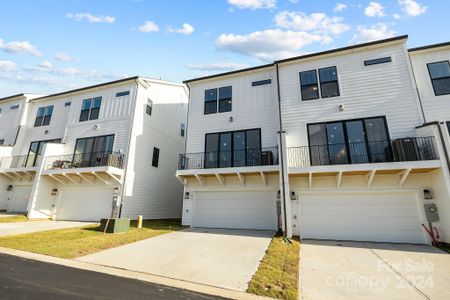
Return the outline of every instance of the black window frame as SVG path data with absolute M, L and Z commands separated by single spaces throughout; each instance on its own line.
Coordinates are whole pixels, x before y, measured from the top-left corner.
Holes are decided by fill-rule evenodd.
M 43 106 L 38 108 L 34 125 L 34 127 L 41 127 L 50 125 L 51 120 L 54 109 L 54 105 L 50 105 L 46 106 Z M 39 115 L 41 110 L 43 112 L 42 116 Z M 50 110 L 50 114 L 49 112 Z
M 83 167 L 94 167 L 99 165 L 94 161 L 100 157 L 100 160 L 104 160 L 108 158 L 105 155 L 114 153 L 114 149 L 116 138 L 115 134 L 105 134 L 107 135 L 92 136 L 77 138 L 73 152 L 72 163 L 77 162 Z M 103 149 L 102 151 L 93 151 L 94 149 L 96 139 L 105 138 L 109 138 L 107 137 L 112 137 L 112 143 L 111 150 L 107 150 Z M 77 153 L 78 144 L 83 140 L 88 140 L 93 139 L 91 150 L 89 152 L 83 151 L 81 153 Z
M 369 144 L 367 133 L 366 125 L 365 120 L 378 119 L 383 119 L 384 127 L 386 132 L 387 142 L 391 141 L 390 140 L 390 134 L 386 116 L 382 115 L 380 116 L 374 116 L 362 118 L 347 119 L 341 120 L 335 120 L 320 122 L 308 123 L 306 129 L 308 144 L 310 162 L 311 166 L 315 166 L 318 164 L 313 164 L 312 159 L 313 159 L 312 150 L 312 146 L 329 146 L 328 141 L 328 135 L 326 129 L 326 124 L 341 123 L 343 126 L 343 130 L 344 134 L 345 144 L 347 159 L 347 164 L 353 164 L 351 157 L 351 152 L 349 148 L 348 137 L 347 129 L 345 124 L 348 122 L 358 121 L 362 121 L 363 128 L 364 132 L 365 144 L 368 148 Z M 315 125 L 320 125 L 325 124 L 325 135 L 328 142 L 324 145 L 311 145 L 310 138 L 309 127 Z M 371 164 L 373 161 L 370 149 L 367 149 L 368 160 Z M 390 153 L 387 154 L 390 155 Z
M 183 138 L 185 135 L 186 127 L 184 123 L 181 123 L 180 134 Z
M 0 139 L 0 145 L 4 145 L 5 141 L 5 139 Z
M 213 114 L 217 113 L 218 109 L 218 88 L 212 88 L 214 89 L 209 89 L 205 90 L 204 107 L 204 114 Z M 208 93 L 214 91 L 215 95 L 215 99 L 211 100 L 208 100 Z M 215 109 L 210 111 L 208 110 L 207 112 L 207 108 L 209 107 L 208 103 L 215 103 L 214 108 L 215 106 Z
M 17 104 L 10 106 L 10 110 L 15 110 L 20 108 L 20 104 Z
M 310 69 L 312 70 L 307 70 L 299 72 L 300 87 L 301 97 L 302 101 L 309 101 L 313 100 L 320 99 L 320 94 L 319 90 L 320 90 L 319 86 L 319 82 L 317 69 Z M 302 73 L 306 73 L 309 72 L 314 72 L 315 80 L 316 81 L 315 84 L 303 84 L 302 81 Z M 314 87 L 315 86 L 316 88 L 317 96 L 315 97 L 304 98 L 303 92 L 304 88 Z
M 332 67 L 327 67 L 318 69 L 319 82 L 320 86 L 320 97 L 323 99 L 331 98 L 340 96 L 340 89 L 339 84 L 338 71 L 336 66 L 330 66 Z M 329 69 L 334 69 L 336 74 L 336 78 L 337 79 L 324 82 L 322 82 L 322 80 L 321 71 Z M 325 84 L 329 84 L 331 83 L 335 83 L 336 85 L 337 91 L 337 95 L 325 96 L 324 97 L 323 87 Z
M 241 167 L 248 166 L 248 150 L 252 151 L 258 150 L 262 154 L 262 141 L 261 128 L 252 128 L 248 129 L 236 130 L 231 131 L 217 132 L 206 133 L 204 143 L 204 155 L 212 151 L 207 151 L 207 137 L 210 135 L 218 135 L 217 144 L 217 149 L 218 149 L 216 157 L 216 165 L 212 167 L 206 166 L 207 160 L 205 158 L 204 163 L 204 168 L 220 168 L 220 153 L 221 137 L 222 135 L 231 134 L 231 158 L 230 156 L 231 166 L 229 167 Z M 245 131 L 245 164 L 243 165 L 235 166 L 235 162 L 234 151 L 235 153 L 234 144 L 234 133 L 240 133 Z M 247 149 L 247 132 L 252 131 L 258 130 L 259 140 L 259 148 L 251 149 Z M 254 165 L 249 165 L 252 166 Z
M 35 154 L 32 165 L 30 166 L 36 166 L 37 161 L 39 157 L 39 149 L 43 149 L 41 147 L 42 144 L 53 143 L 60 143 L 62 142 L 62 138 L 58 138 L 60 139 L 52 139 L 46 140 L 34 141 L 30 142 L 29 150 L 28 151 L 27 156 L 24 167 L 27 166 L 28 166 L 28 161 L 30 156 L 32 145 L 36 143 L 38 144 L 37 149 L 38 150 Z
M 232 112 L 232 95 L 233 91 L 232 86 L 224 86 L 226 87 L 222 87 L 218 88 L 218 113 Z M 222 92 L 224 89 L 228 89 L 229 88 L 230 89 L 229 96 L 226 96 L 222 97 Z M 221 104 L 224 102 L 229 102 L 229 104 L 223 105 Z M 224 111 L 223 107 L 227 107 L 226 108 Z
M 103 100 L 101 96 L 97 97 L 95 97 L 84 99 L 83 98 L 79 122 L 81 122 L 90 121 L 99 119 L 100 113 L 101 108 Z M 89 109 L 85 109 L 84 107 L 86 102 L 88 102 L 89 100 Z M 96 107 L 96 101 L 100 101 L 98 102 L 100 103 L 98 107 Z
M 365 60 L 364 62 L 364 66 L 369 66 L 381 64 L 387 63 L 391 63 L 392 61 L 392 57 L 390 56 L 385 56 L 387 57 L 383 57 L 374 59 Z
M 272 80 L 270 79 L 264 79 L 266 80 L 261 80 L 252 82 L 252 86 L 254 87 L 256 86 L 267 85 L 272 83 Z
M 159 148 L 155 147 L 153 147 L 152 162 L 152 166 L 158 168 L 159 164 L 160 150 Z
M 121 97 L 127 96 L 130 95 L 130 91 L 128 90 L 129 91 L 124 91 L 116 93 L 116 98 Z
M 437 94 L 434 81 L 435 80 L 449 79 L 450 81 L 450 76 L 441 77 L 437 78 L 433 78 L 431 73 L 430 66 L 435 64 L 446 63 L 447 63 L 450 71 L 450 61 L 448 60 L 443 60 L 445 61 L 440 61 L 429 63 L 427 63 L 427 67 L 430 78 L 435 96 L 440 96 L 449 95 L 450 93 L 450 92 L 446 93 L 441 93 Z
M 209 89 L 205 90 L 204 95 L 204 114 L 207 115 L 211 114 L 231 112 L 233 106 L 232 102 L 233 96 L 233 89 L 231 85 L 221 87 Z M 230 90 L 229 96 L 222 97 L 222 91 L 229 88 Z M 209 99 L 209 93 L 214 92 L 215 96 L 215 99 Z M 226 106 L 221 104 L 225 102 L 230 102 Z M 215 109 L 209 109 L 213 107 Z M 224 106 L 227 109 L 223 109 Z M 214 105 L 210 104 L 214 103 Z
M 147 99 L 146 110 L 146 114 L 150 116 L 152 115 L 153 105 L 153 100 L 149 99 Z

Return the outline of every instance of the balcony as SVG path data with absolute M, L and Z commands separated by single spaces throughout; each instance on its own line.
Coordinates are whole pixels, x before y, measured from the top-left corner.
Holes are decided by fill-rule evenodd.
M 0 159 L 0 174 L 4 175 L 12 180 L 24 180 L 32 181 L 37 170 L 37 166 L 41 163 L 42 158 L 41 155 L 36 155 L 35 154 L 31 155 L 16 156 L 8 157 L 4 157 Z
M 305 146 L 288 148 L 287 152 L 288 156 L 289 174 L 303 174 L 310 177 L 310 183 L 314 174 L 319 175 L 337 175 L 337 177 L 341 177 L 343 173 L 348 174 L 367 174 L 372 179 L 376 172 L 387 174 L 399 174 L 403 181 L 411 173 L 429 172 L 441 167 L 438 154 L 435 147 L 434 137 L 419 137 L 415 138 L 402 138 L 394 140 L 354 143 Z
M 205 152 L 181 154 L 179 158 L 177 177 L 180 181 L 184 183 L 184 179 L 188 177 L 196 177 L 200 183 L 204 183 L 203 177 L 208 176 L 216 176 L 219 181 L 223 184 L 223 175 L 236 175 L 244 186 L 245 182 L 245 174 L 260 174 L 265 177 L 265 174 L 278 172 L 279 157 L 278 152 L 278 147 L 270 147 L 268 148 L 263 148 L 214 152 Z
M 95 184 L 97 181 L 105 184 L 110 184 L 111 179 L 119 183 L 122 183 L 124 172 L 125 154 L 106 152 L 91 152 L 89 153 L 84 153 L 46 157 L 44 163 L 44 169 L 42 175 L 47 176 L 62 184 L 79 184 L 83 183 Z

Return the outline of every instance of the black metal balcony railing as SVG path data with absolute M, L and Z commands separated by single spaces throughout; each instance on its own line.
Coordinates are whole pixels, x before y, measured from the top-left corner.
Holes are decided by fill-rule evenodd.
M 240 167 L 274 165 L 278 165 L 279 158 L 278 157 L 278 147 L 271 147 L 269 148 L 262 148 L 230 151 L 210 152 L 189 153 L 180 155 L 178 169 L 181 170 L 200 169 L 217 168 Z
M 17 156 L 7 157 L 3 157 L 0 162 L 0 169 L 17 168 L 25 168 L 34 167 L 40 164 L 41 156 L 42 155 L 31 154 L 29 155 Z
M 379 141 L 369 142 L 320 145 L 288 148 L 288 154 L 289 166 L 293 167 L 310 166 L 317 166 L 347 164 L 381 163 L 392 162 L 419 161 L 439 159 L 434 146 L 434 137 L 419 137 L 417 138 L 404 138 L 388 141 Z
M 81 168 L 96 167 L 109 166 L 118 168 L 123 169 L 125 154 L 106 152 L 91 152 L 89 153 L 82 153 L 76 154 L 47 157 L 45 164 L 45 168 L 54 170 L 57 169 L 68 169 Z

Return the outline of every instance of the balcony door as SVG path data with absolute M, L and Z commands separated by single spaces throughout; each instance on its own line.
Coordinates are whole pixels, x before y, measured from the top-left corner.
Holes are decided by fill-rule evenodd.
M 205 134 L 205 143 L 204 166 L 206 168 L 221 168 L 230 167 L 253 166 L 261 164 L 261 138 L 260 129 L 253 129 L 247 130 L 229 132 Z
M 47 143 L 60 143 L 62 139 L 52 139 L 54 140 L 49 140 L 32 142 L 30 145 L 29 151 L 25 162 L 23 166 L 26 167 L 30 167 L 37 166 L 41 157 L 43 148 Z
M 384 117 L 376 117 L 372 118 L 329 122 L 313 124 L 308 124 L 309 145 L 311 165 L 360 164 L 358 163 L 381 162 L 390 161 L 391 155 L 389 137 L 386 121 Z
M 108 136 L 103 136 L 84 138 L 77 139 L 73 161 L 74 164 L 80 167 L 89 167 L 102 166 L 106 165 L 109 155 L 112 154 L 114 142 L 114 135 L 106 135 Z

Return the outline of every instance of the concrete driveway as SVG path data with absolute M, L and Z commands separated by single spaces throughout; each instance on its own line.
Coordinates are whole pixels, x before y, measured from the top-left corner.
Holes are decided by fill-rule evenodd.
M 5 236 L 36 232 L 68 228 L 76 227 L 80 227 L 89 225 L 94 223 L 79 222 L 59 221 L 30 221 L 26 222 L 18 222 L 4 223 L 0 223 L 0 236 Z
M 423 299 L 450 299 L 450 255 L 430 246 L 420 245 L 394 244 L 303 240 L 301 248 L 301 270 L 300 274 L 302 298 L 306 300 L 327 299 L 406 299 L 410 300 Z
M 266 231 L 203 229 L 188 229 L 163 235 L 78 258 L 78 260 L 95 264 L 115 267 L 188 281 L 241 291 L 246 291 L 248 283 L 257 269 L 266 251 L 274 233 Z

